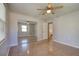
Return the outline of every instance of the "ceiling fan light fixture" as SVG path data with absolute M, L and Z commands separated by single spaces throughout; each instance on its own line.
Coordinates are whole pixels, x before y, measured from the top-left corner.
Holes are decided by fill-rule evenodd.
M 62 4 L 61 6 L 55 6 L 51 4 L 53 3 L 48 3 L 47 7 L 43 9 L 37 9 L 40 10 L 45 11 L 41 14 L 43 15 L 52 14 L 56 14 L 54 13 L 56 9 L 58 9 L 63 8 Z
M 48 15 L 50 12 L 51 14 L 51 10 L 47 10 Z

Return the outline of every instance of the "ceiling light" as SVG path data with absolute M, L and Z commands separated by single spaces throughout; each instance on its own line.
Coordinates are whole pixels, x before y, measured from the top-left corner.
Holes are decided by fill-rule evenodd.
M 47 13 L 51 13 L 51 10 L 47 10 Z

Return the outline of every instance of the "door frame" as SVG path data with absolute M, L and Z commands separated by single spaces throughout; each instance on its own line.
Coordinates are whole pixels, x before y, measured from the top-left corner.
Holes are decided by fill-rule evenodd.
M 50 41 L 49 36 L 49 25 L 52 24 L 53 25 L 53 22 L 48 22 L 48 41 Z M 53 29 L 55 27 L 51 28 Z

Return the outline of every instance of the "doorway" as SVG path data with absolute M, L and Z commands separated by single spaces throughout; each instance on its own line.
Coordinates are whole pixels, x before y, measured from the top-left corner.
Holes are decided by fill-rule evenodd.
M 18 42 L 19 44 L 23 44 L 35 42 L 37 41 L 36 36 L 36 22 L 28 21 L 25 22 L 21 21 L 23 22 L 18 22 Z
M 54 23 L 50 22 L 48 24 L 48 41 L 52 40 L 53 34 L 53 24 Z

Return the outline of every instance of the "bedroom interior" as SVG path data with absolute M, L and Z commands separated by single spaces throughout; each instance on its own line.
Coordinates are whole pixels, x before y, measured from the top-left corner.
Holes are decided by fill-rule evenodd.
M 79 56 L 79 25 L 78 27 L 79 23 L 79 3 L 0 3 L 0 56 Z

